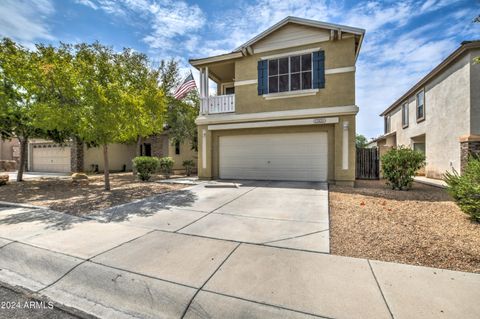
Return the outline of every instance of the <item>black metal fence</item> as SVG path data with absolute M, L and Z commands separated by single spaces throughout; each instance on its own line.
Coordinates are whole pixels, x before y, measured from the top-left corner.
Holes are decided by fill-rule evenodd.
M 379 179 L 380 174 L 379 173 L 379 152 L 377 148 L 356 148 L 356 179 L 366 179 L 370 180 Z

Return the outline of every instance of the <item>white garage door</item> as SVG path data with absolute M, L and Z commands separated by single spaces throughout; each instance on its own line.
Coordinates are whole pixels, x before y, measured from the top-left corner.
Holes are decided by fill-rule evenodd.
M 315 132 L 313 133 L 271 134 L 228 136 L 219 137 L 219 174 L 221 179 L 240 179 L 273 180 L 316 181 L 327 181 L 327 132 Z
M 49 143 L 43 144 L 34 144 L 32 147 L 32 165 L 31 170 L 41 172 L 71 172 L 70 153 L 70 146 L 61 146 L 57 144 Z

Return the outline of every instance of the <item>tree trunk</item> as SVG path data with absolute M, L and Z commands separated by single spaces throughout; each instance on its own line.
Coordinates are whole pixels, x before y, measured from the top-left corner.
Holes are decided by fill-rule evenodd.
M 19 182 L 23 181 L 23 175 L 27 162 L 27 156 L 28 138 L 20 137 L 18 137 L 20 145 L 20 157 L 18 170 L 17 175 L 17 182 Z
M 109 170 L 108 149 L 108 145 L 106 144 L 104 145 L 103 146 L 104 165 L 104 189 L 108 191 L 110 190 Z
M 141 156 L 140 147 L 141 149 L 142 141 L 142 137 L 140 136 L 138 136 L 137 143 L 136 156 L 138 156 L 136 157 Z
M 137 142 L 136 153 L 136 157 L 141 156 L 140 147 L 141 149 L 142 141 L 142 137 L 140 136 L 138 136 Z M 133 175 L 135 176 L 137 175 L 137 171 L 135 167 L 136 166 L 132 166 Z

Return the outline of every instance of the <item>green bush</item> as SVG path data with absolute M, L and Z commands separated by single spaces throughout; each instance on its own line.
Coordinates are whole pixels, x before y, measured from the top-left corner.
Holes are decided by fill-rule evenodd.
M 447 172 L 445 174 L 445 180 L 448 186 L 447 189 L 450 194 L 455 200 L 462 211 L 467 214 L 474 220 L 480 222 L 480 157 L 471 157 L 469 160 L 463 174 L 459 175 L 454 169 L 453 173 Z
M 136 169 L 139 177 L 142 181 L 146 181 L 150 180 L 152 174 L 154 174 L 158 168 L 160 164 L 160 162 L 158 158 L 157 157 L 141 156 L 140 157 L 136 157 L 132 160 L 134 168 Z
M 383 177 L 387 180 L 387 184 L 391 185 L 392 189 L 408 189 L 411 187 L 415 173 L 425 165 L 425 157 L 423 153 L 411 149 L 403 146 L 398 147 L 400 148 L 394 148 L 383 155 L 381 159 Z
M 160 168 L 162 172 L 165 176 L 167 178 L 169 178 L 172 172 L 172 169 L 174 165 L 174 160 L 170 157 L 164 157 L 160 159 Z
M 186 175 L 189 176 L 190 176 L 195 166 L 195 162 L 192 160 L 184 160 L 182 164 L 183 168 L 184 167 Z

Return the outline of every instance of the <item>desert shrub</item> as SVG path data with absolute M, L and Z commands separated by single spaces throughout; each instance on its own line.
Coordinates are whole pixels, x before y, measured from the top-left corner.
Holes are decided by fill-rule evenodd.
M 387 184 L 391 185 L 392 189 L 409 189 L 412 184 L 415 172 L 425 165 L 425 155 L 422 153 L 403 146 L 391 149 L 381 157 L 382 171 L 384 177 L 387 181 Z
M 182 164 L 183 168 L 184 167 L 186 175 L 189 176 L 190 176 L 195 166 L 195 162 L 192 160 L 184 160 Z
M 469 215 L 472 219 L 480 222 L 480 157 L 471 157 L 468 162 L 466 167 L 462 175 L 458 174 L 455 170 L 452 173 L 446 172 L 444 177 L 447 184 L 447 190 L 457 203 L 461 210 L 465 213 Z
M 158 168 L 160 164 L 160 160 L 156 157 L 142 156 L 138 156 L 140 157 L 135 157 L 132 161 L 135 168 L 139 177 L 142 181 L 148 181 Z
M 169 178 L 172 172 L 172 169 L 174 165 L 174 160 L 170 157 L 164 157 L 160 159 L 160 169 L 167 179 L 168 178 Z

